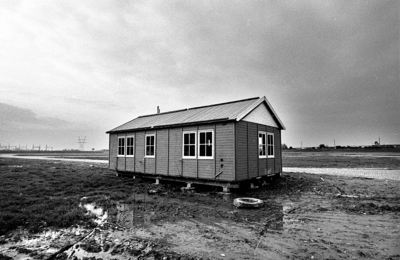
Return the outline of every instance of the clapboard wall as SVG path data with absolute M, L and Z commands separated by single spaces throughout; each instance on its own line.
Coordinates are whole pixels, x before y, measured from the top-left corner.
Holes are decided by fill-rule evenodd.
M 278 128 L 245 121 L 236 122 L 236 133 L 235 140 L 236 144 L 235 155 L 236 165 L 235 169 L 236 175 L 236 181 L 241 181 L 258 177 L 273 175 L 281 173 L 282 169 L 281 140 L 281 130 Z M 261 131 L 274 134 L 274 158 L 259 158 L 258 135 L 259 131 Z
M 110 168 L 119 171 L 131 172 L 197 179 L 210 179 L 215 180 L 215 176 L 219 173 L 218 180 L 227 181 L 235 181 L 235 175 L 234 168 L 235 163 L 234 158 L 234 122 L 214 124 L 207 124 L 195 126 L 179 127 L 158 130 L 130 132 L 119 134 L 110 134 Z M 202 130 L 212 130 L 214 134 L 213 142 L 214 144 L 213 159 L 191 159 L 183 158 L 182 151 L 183 133 L 188 131 L 197 132 Z M 118 137 L 126 137 L 128 136 L 134 136 L 134 157 L 121 156 L 117 156 L 118 146 Z M 145 157 L 145 139 L 147 134 L 155 134 L 156 149 L 154 158 Z
M 280 173 L 282 169 L 281 140 L 281 130 L 277 128 L 250 122 L 243 121 L 209 124 L 154 130 L 130 132 L 119 134 L 110 134 L 110 168 L 119 171 L 195 179 L 216 180 L 231 182 L 241 181 Z M 183 132 L 193 132 L 197 133 L 202 130 L 210 130 L 214 132 L 214 155 L 212 159 L 187 158 L 183 158 L 182 154 Z M 261 131 L 274 134 L 274 158 L 259 158 L 258 135 L 259 131 Z M 117 156 L 118 144 L 118 137 L 134 136 L 134 157 L 121 156 Z M 154 158 L 145 157 L 145 139 L 147 134 L 155 134 L 155 154 Z M 218 174 L 218 178 L 214 177 Z

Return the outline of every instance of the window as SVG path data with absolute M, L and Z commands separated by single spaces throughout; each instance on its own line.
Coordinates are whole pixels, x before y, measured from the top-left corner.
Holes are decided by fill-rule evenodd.
M 125 137 L 118 137 L 118 151 L 117 155 L 120 156 L 124 156 L 125 154 Z
M 213 131 L 200 131 L 199 134 L 199 158 L 208 158 L 212 159 L 213 157 Z
M 264 132 L 259 132 L 259 142 L 258 140 L 259 148 L 259 158 L 266 158 L 266 133 Z
M 145 156 L 148 157 L 154 157 L 155 155 L 155 135 L 153 134 L 151 135 L 146 135 L 145 144 Z
M 134 136 L 127 136 L 126 141 L 126 156 L 132 156 L 133 158 L 134 154 Z
M 184 132 L 183 135 L 183 158 L 196 158 L 196 132 Z
M 270 133 L 268 133 L 268 145 L 267 143 L 268 149 L 268 157 L 274 157 L 274 134 Z

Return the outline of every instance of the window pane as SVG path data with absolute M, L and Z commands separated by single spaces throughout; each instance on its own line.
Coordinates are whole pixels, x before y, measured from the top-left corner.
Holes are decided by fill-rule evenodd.
M 195 133 L 191 133 L 190 136 L 190 144 L 195 144 Z
M 154 155 L 155 154 L 154 151 L 154 146 L 151 146 L 150 149 L 151 154 L 149 155 Z M 154 141 L 154 140 L 153 139 L 153 141 Z
M 185 144 L 184 149 L 184 156 L 189 156 L 189 146 L 186 146 Z
M 208 145 L 212 145 L 212 132 L 208 132 L 206 133 L 207 137 L 207 143 Z
M 200 156 L 205 156 L 205 145 L 200 145 Z
M 206 156 L 212 156 L 212 146 L 211 145 L 207 145 L 206 148 Z
M 190 147 L 189 145 L 190 152 L 190 156 L 195 156 L 195 145 L 191 145 Z
M 188 144 L 189 142 L 189 135 L 188 134 L 184 134 L 184 144 Z
M 205 144 L 205 133 L 200 133 L 200 142 L 199 140 L 200 144 Z
M 150 145 L 154 145 L 154 138 L 155 140 L 154 136 L 150 136 Z

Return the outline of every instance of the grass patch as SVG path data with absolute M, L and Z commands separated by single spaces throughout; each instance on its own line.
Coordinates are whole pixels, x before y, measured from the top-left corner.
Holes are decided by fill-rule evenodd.
M 111 201 L 125 199 L 133 192 L 138 192 L 147 185 L 139 180 L 124 178 L 116 178 L 113 172 L 103 168 L 98 168 L 62 162 L 0 158 L 0 232 L 1 236 L 20 227 L 25 228 L 32 232 L 38 232 L 41 228 L 48 227 L 64 228 L 77 224 L 85 224 L 92 225 L 91 216 L 87 215 L 85 209 L 78 207 L 83 197 L 91 198 L 89 202 L 106 203 L 106 200 Z

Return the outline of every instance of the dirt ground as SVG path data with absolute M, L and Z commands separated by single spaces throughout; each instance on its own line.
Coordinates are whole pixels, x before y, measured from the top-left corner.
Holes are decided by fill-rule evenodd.
M 222 194 L 213 188 L 197 187 L 195 191 L 182 191 L 179 185 L 168 183 L 155 185 L 152 181 L 113 176 L 113 172 L 106 169 L 102 166 L 68 163 L 62 162 L 63 166 L 57 169 L 73 169 L 73 173 L 83 175 L 90 171 L 105 177 L 109 181 L 125 178 L 136 187 L 128 197 L 118 201 L 110 201 L 109 197 L 103 195 L 100 186 L 98 194 L 80 198 L 80 206 L 90 214 L 96 216 L 97 226 L 93 228 L 77 225 L 67 228 L 59 229 L 44 227 L 40 232 L 32 234 L 21 228 L 0 236 L 0 259 L 216 259 L 400 259 L 400 182 L 396 181 L 300 173 L 284 173 L 281 178 L 257 189 L 242 191 L 234 191 L 230 194 Z M 262 199 L 265 205 L 258 209 L 239 209 L 233 206 L 233 198 L 250 197 Z M 0 172 L 16 170 L 23 174 L 26 167 L 10 167 L 4 160 Z M 32 167 L 43 167 L 44 162 L 27 169 L 27 174 L 33 171 Z

